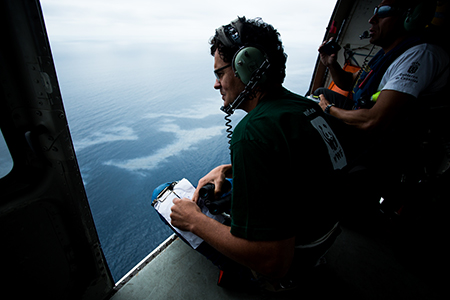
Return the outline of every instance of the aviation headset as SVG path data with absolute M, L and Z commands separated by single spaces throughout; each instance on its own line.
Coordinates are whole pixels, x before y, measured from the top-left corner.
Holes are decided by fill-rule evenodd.
M 425 1 L 421 0 L 422 1 L 416 1 L 416 4 L 409 8 L 405 14 L 405 19 L 403 23 L 404 29 L 408 32 L 412 32 L 417 31 L 423 29 L 430 24 L 434 16 L 436 11 L 437 1 L 429 0 Z
M 257 84 L 263 84 L 267 79 L 267 75 L 263 73 L 269 68 L 269 61 L 268 56 L 261 45 L 248 44 L 244 44 L 241 40 L 242 29 L 245 23 L 245 19 L 239 18 L 229 24 L 230 25 L 225 25 L 217 29 L 217 33 L 220 40 L 226 47 L 239 47 L 239 49 L 234 56 L 231 63 L 232 68 L 235 74 L 245 85 L 249 84 L 259 69 L 263 72 L 257 80 Z

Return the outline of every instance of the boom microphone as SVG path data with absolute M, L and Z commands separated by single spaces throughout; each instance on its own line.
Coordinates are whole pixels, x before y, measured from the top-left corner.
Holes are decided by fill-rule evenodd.
M 370 35 L 369 31 L 364 31 L 359 37 L 361 40 L 364 39 L 370 38 L 371 37 L 371 33 Z

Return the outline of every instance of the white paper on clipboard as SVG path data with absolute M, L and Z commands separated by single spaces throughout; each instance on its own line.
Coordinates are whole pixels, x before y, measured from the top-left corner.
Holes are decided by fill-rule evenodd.
M 158 200 L 155 202 L 154 207 L 161 216 L 163 216 L 166 221 L 171 224 L 171 220 L 170 216 L 171 212 L 171 208 L 173 205 L 173 200 L 176 198 L 185 198 L 192 199 L 193 194 L 195 190 L 194 186 L 186 179 L 184 178 L 174 186 L 173 190 L 166 190 L 163 194 L 158 196 Z M 187 231 L 183 231 L 171 225 L 172 228 L 177 234 L 181 236 L 195 249 L 204 241 L 201 238 L 192 233 Z M 202 212 L 208 216 L 222 223 L 224 222 L 223 216 L 219 215 L 212 215 L 206 207 L 201 207 Z

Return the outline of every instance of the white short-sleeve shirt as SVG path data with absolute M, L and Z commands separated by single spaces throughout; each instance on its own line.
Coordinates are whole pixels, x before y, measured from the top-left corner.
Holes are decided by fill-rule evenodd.
M 448 80 L 449 72 L 449 58 L 447 54 L 441 47 L 430 44 L 420 44 L 409 49 L 401 55 L 389 66 L 381 80 L 378 90 L 393 90 L 412 95 L 415 97 L 431 95 L 436 93 L 444 87 Z

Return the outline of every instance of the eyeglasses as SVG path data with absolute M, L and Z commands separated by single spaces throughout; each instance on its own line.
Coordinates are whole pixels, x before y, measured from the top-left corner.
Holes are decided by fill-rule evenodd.
M 389 6 L 382 6 L 378 7 L 377 5 L 374 10 L 374 16 L 376 15 L 380 18 L 390 17 L 391 16 L 398 15 L 398 14 L 403 11 L 401 9 Z
M 221 76 L 222 78 L 223 73 L 220 73 L 220 72 L 229 67 L 231 67 L 231 64 L 229 64 L 227 65 L 222 67 L 218 69 L 214 70 L 214 73 L 216 78 L 220 83 Z

